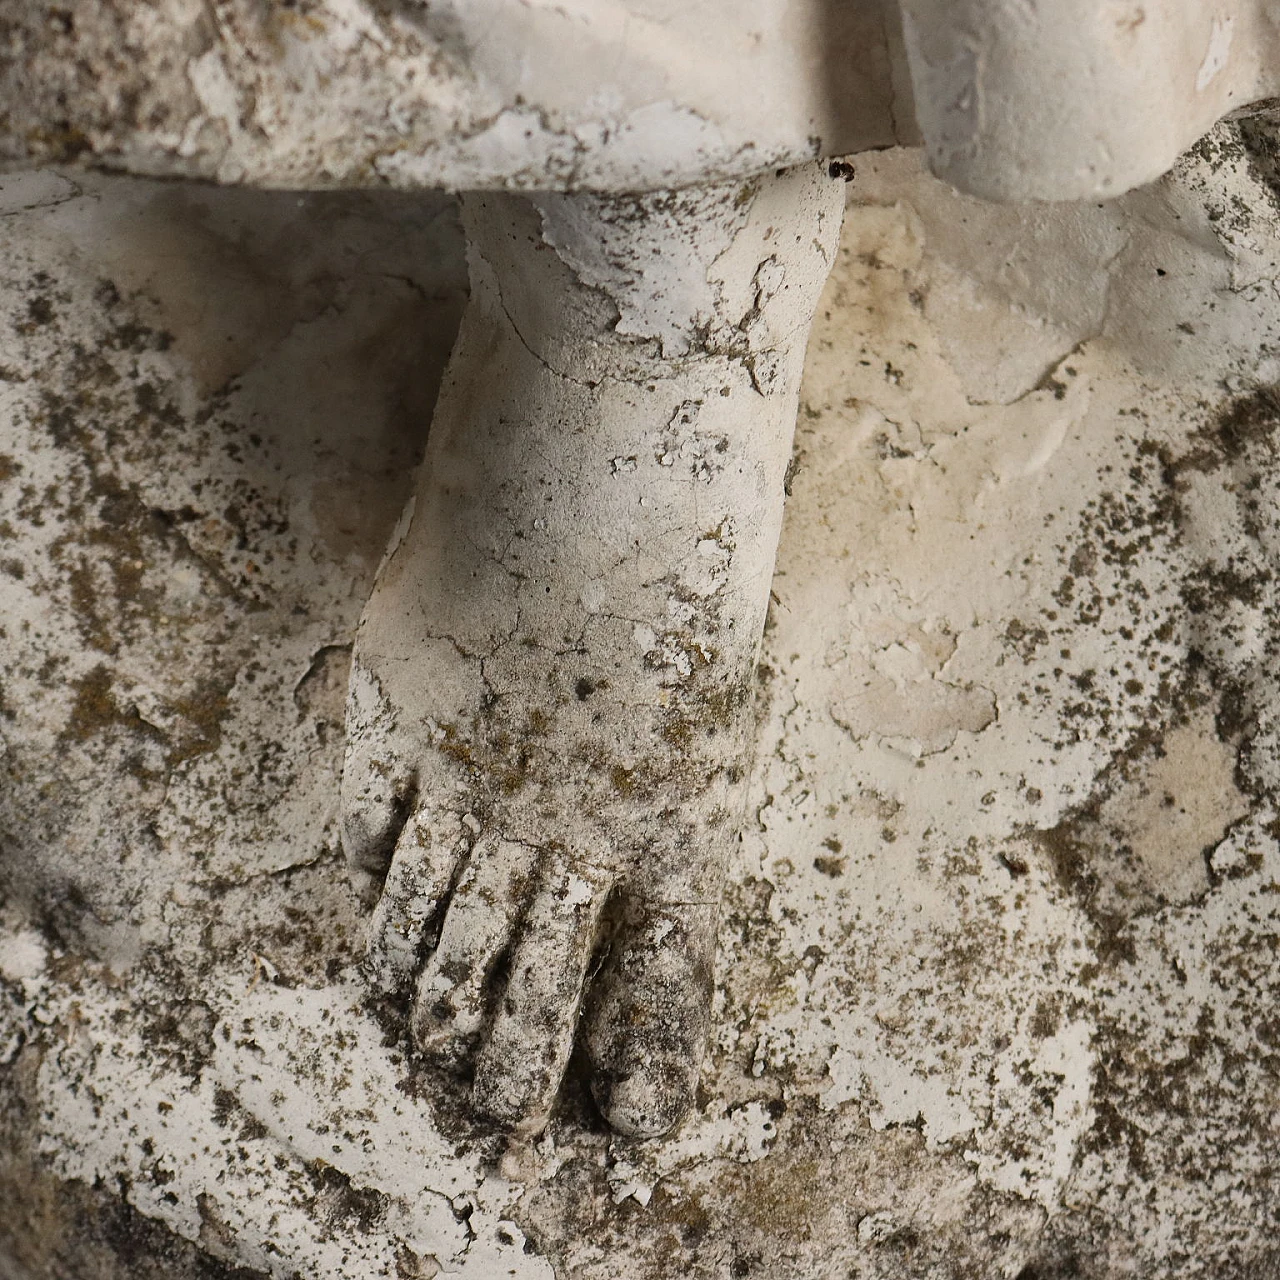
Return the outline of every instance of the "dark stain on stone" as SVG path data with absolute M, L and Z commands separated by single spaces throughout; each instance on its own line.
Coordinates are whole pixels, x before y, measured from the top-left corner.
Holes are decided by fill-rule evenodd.
M 368 1188 L 358 1188 L 353 1185 L 349 1176 L 320 1159 L 309 1164 L 308 1173 L 315 1190 L 314 1210 L 334 1227 L 366 1233 L 375 1228 L 385 1215 L 388 1198 L 384 1193 Z
M 160 737 L 159 731 L 144 722 L 135 710 L 121 708 L 113 695 L 113 677 L 108 668 L 100 663 L 83 676 L 71 683 L 74 693 L 70 717 L 61 735 L 63 742 L 82 743 L 113 727 L 124 727 L 130 730 Z
M 1127 928 L 1128 917 L 1103 909 L 1099 903 L 1102 880 L 1098 846 L 1107 836 L 1100 821 L 1101 797 L 1096 798 L 1052 828 L 1031 830 L 1025 833 L 1043 852 L 1058 883 L 1077 900 L 1094 928 L 1094 949 L 1100 963 L 1107 965 L 1133 960 L 1136 956 L 1134 941 Z
M 21 1100 L 9 1101 L 10 1124 L 0 1124 L 0 1267 L 9 1261 L 24 1280 L 65 1280 L 91 1277 L 95 1280 L 269 1280 L 265 1273 L 228 1264 L 143 1215 L 127 1202 L 128 1180 L 85 1182 L 59 1180 L 49 1171 L 43 1158 L 25 1150 L 22 1140 L 7 1129 L 21 1124 Z
M 1060 1025 L 1062 1013 L 1060 1001 L 1056 998 L 1043 997 L 1038 1001 L 1032 1016 L 1030 1027 L 1031 1035 L 1037 1039 L 1046 1039 L 1055 1035 Z

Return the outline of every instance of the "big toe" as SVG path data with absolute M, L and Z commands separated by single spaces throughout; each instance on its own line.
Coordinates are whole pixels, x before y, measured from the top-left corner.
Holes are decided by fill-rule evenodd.
M 669 1058 L 665 1062 L 654 1058 L 623 1077 L 597 1071 L 592 1078 L 592 1092 L 601 1113 L 611 1128 L 623 1135 L 638 1138 L 655 1138 L 667 1134 L 683 1119 L 693 1104 L 698 1078 L 698 1067 Z
M 693 1103 L 710 1023 L 715 907 L 683 904 L 648 911 L 623 929 L 593 987 L 585 1038 L 596 1102 L 611 1127 L 628 1136 L 647 1138 L 664 1135 L 682 1119 Z

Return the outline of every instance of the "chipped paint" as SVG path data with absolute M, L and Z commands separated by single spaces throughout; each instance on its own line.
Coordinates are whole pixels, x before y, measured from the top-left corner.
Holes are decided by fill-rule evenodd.
M 454 225 L 360 198 L 251 196 L 93 179 L 84 197 L 47 182 L 2 229 L 9 294 L 0 347 L 0 564 L 6 641 L 0 671 L 6 912 L 0 934 L 0 1179 L 31 1222 L 26 1268 L 38 1276 L 68 1235 L 48 1206 L 127 1201 L 207 1256 L 272 1275 L 354 1280 L 367 1274 L 700 1277 L 1064 1275 L 1177 1277 L 1261 1274 L 1274 1263 L 1278 863 L 1274 553 L 1277 310 L 1266 267 L 1280 247 L 1272 127 L 1256 120 L 1219 128 L 1162 183 L 1095 212 L 1063 209 L 1057 276 L 1075 273 L 1106 306 L 1056 312 L 1060 296 L 937 230 L 944 218 L 981 220 L 998 246 L 1014 242 L 1019 214 L 970 204 L 931 181 L 910 152 L 861 158 L 841 248 L 810 347 L 763 665 L 750 827 L 736 848 L 721 927 L 713 1051 L 696 1114 L 669 1142 L 632 1144 L 604 1130 L 575 1071 L 542 1139 L 509 1147 L 469 1119 L 464 1089 L 409 1055 L 401 1010 L 372 1000 L 356 977 L 365 913 L 346 884 L 329 817 L 342 740 L 321 680 L 294 696 L 322 652 L 342 653 L 405 497 L 419 431 L 456 324 L 463 261 Z M 989 691 L 998 714 L 979 730 L 968 702 L 923 702 L 946 732 L 854 735 L 835 718 L 856 669 L 898 690 Z M 976 366 L 960 300 L 968 291 L 1030 334 L 1043 310 L 1047 373 Z M 391 370 L 426 350 L 423 384 L 379 392 Z

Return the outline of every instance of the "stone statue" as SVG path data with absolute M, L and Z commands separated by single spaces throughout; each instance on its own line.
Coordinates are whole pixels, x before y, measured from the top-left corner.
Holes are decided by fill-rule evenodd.
M 545 1121 L 573 1045 L 585 985 L 584 1033 L 600 1106 L 615 1126 L 634 1135 L 666 1132 L 690 1101 L 706 1036 L 718 900 L 729 847 L 740 827 L 753 731 L 753 674 L 769 596 L 806 336 L 835 248 L 845 192 L 820 164 L 642 197 L 468 195 L 463 203 L 473 293 L 436 412 L 420 488 L 398 529 L 358 634 L 348 712 L 343 797 L 346 852 L 382 891 L 370 934 L 373 971 L 390 990 L 418 977 L 413 1033 L 423 1051 L 453 1061 L 475 1053 L 477 1101 L 495 1117 L 537 1128 Z
M 698 5 L 649 0 L 262 3 L 2 2 L 0 156 L 10 167 L 48 162 L 269 187 L 441 187 L 462 191 L 472 295 L 438 404 L 420 482 L 390 545 L 355 642 L 342 790 L 342 841 L 372 904 L 368 968 L 384 991 L 413 990 L 413 1039 L 435 1061 L 474 1066 L 477 1107 L 528 1135 L 544 1126 L 580 1027 L 598 1104 L 612 1126 L 633 1136 L 665 1134 L 691 1102 L 707 1035 L 716 919 L 726 856 L 740 829 L 753 731 L 754 674 L 781 520 L 806 337 L 839 237 L 848 154 L 923 139 L 934 170 L 963 189 L 998 200 L 1099 198 L 1153 179 L 1220 116 L 1271 94 L 1280 75 L 1280 33 L 1270 0 L 1062 0 L 926 0 Z

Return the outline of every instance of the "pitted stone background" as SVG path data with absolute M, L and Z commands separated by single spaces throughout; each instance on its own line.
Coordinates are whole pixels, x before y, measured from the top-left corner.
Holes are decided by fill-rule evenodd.
M 1280 805 L 1277 623 L 1280 190 L 1269 125 L 1223 124 L 1162 183 L 1106 205 L 1001 209 L 954 195 L 903 150 L 860 158 L 842 250 L 811 345 L 764 664 L 753 826 L 741 844 L 722 928 L 716 1040 L 699 1112 L 673 1140 L 630 1145 L 606 1133 L 573 1080 L 548 1135 L 521 1151 L 469 1126 L 462 1088 L 419 1070 L 353 970 L 363 922 L 346 884 L 333 824 L 347 648 L 377 560 L 405 496 L 465 291 L 461 243 L 450 202 L 440 197 L 266 194 L 38 172 L 0 182 L 4 291 L 0 357 L 0 884 L 0 1270 L 21 1280 L 56 1276 L 557 1277 L 1264 1277 L 1279 1273 Z

